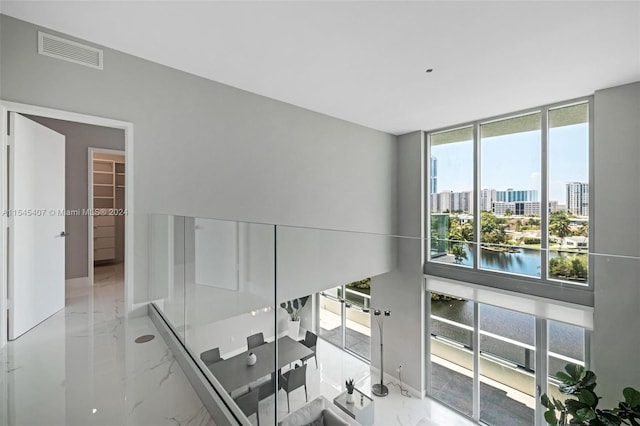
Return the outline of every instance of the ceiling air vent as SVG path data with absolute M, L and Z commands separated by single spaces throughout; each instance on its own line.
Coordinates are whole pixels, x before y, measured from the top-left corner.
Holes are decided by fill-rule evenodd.
M 44 55 L 83 65 L 102 70 L 103 68 L 103 51 L 99 49 L 55 36 L 42 32 L 38 32 L 38 53 Z

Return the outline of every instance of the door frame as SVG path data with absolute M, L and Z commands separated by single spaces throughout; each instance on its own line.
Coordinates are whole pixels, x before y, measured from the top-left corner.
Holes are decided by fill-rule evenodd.
M 127 158 L 126 151 L 108 149 L 89 147 L 88 150 L 88 209 L 92 212 L 94 208 L 93 201 L 93 196 L 94 192 L 93 187 L 93 155 L 96 154 L 123 155 L 125 159 L 125 182 L 126 180 L 126 174 Z M 93 227 L 93 221 L 88 219 L 88 277 L 90 286 L 94 286 L 94 250 Z M 125 206 L 128 210 L 127 191 L 125 191 Z M 127 226 L 125 226 L 125 247 L 127 238 L 126 230 Z M 127 266 L 127 260 L 125 255 L 125 269 Z
M 339 288 L 342 296 L 341 298 L 328 294 L 324 294 L 324 291 L 316 293 L 318 301 L 317 308 L 315 314 L 315 320 L 318 329 L 316 330 L 318 336 L 322 338 L 319 331 L 320 325 L 320 298 L 323 297 L 334 301 L 340 303 L 341 307 L 341 343 L 340 345 L 323 338 L 324 340 L 349 354 L 366 363 L 371 365 L 371 358 L 367 359 L 362 355 L 348 348 L 347 347 L 347 309 L 354 309 L 366 312 L 364 309 L 360 309 L 359 307 L 347 306 L 347 304 L 352 305 L 347 300 L 346 296 L 347 290 L 346 284 L 345 284 L 331 288 Z M 368 312 L 370 317 L 370 328 L 372 328 L 372 322 L 371 312 Z M 371 305 L 367 309 L 371 310 Z
M 0 175 L 0 224 L 1 228 L 0 261 L 0 348 L 4 347 L 7 342 L 8 303 L 7 296 L 8 283 L 7 278 L 8 253 L 7 248 L 7 218 L 5 213 L 8 209 L 7 178 L 7 171 L 8 161 L 7 154 L 9 125 L 8 120 L 9 112 L 31 115 L 93 125 L 121 129 L 125 132 L 125 185 L 127 189 L 125 196 L 125 203 L 128 213 L 125 217 L 125 262 L 124 293 L 125 317 L 133 310 L 134 245 L 134 193 L 133 189 L 134 163 L 133 151 L 134 137 L 134 125 L 130 122 L 83 114 L 51 108 L 13 102 L 0 99 L 0 127 L 2 134 L 2 142 L 0 148 L 0 164 L 3 171 Z

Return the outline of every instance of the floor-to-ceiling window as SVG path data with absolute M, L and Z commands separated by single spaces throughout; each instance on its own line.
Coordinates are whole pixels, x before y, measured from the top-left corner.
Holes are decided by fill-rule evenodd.
M 370 280 L 368 278 L 324 291 L 319 294 L 318 327 L 319 336 L 333 344 L 367 360 L 370 359 L 371 318 L 369 310 L 370 304 Z
M 462 300 L 441 294 L 431 293 L 430 299 L 431 311 L 430 325 L 431 337 L 430 369 L 431 373 L 431 396 L 442 401 L 458 410 L 469 417 L 473 416 L 473 388 L 474 366 L 473 354 L 474 336 L 474 313 L 475 305 Z
M 536 402 L 535 391 L 535 363 L 536 349 L 535 316 L 485 304 L 478 304 L 479 314 L 478 330 L 480 335 L 479 356 L 480 389 L 480 420 L 488 424 L 497 425 L 527 426 L 534 424 L 534 411 Z
M 557 374 L 568 363 L 586 366 L 588 331 L 582 326 L 490 304 L 464 299 L 458 296 L 427 292 L 430 314 L 427 325 L 430 332 L 429 352 L 427 370 L 430 375 L 429 395 L 467 416 L 491 425 L 532 425 L 541 420 L 541 413 L 536 413 L 538 391 L 559 397 Z M 504 300 L 497 298 L 496 303 L 504 304 Z M 556 309 L 548 304 L 549 311 Z

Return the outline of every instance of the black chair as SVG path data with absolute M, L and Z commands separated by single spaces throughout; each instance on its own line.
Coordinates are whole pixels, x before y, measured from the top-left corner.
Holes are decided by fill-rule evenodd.
M 259 413 L 259 390 L 260 389 L 256 388 L 236 398 L 235 401 L 238 406 L 243 413 L 248 417 L 255 414 L 257 419 L 257 425 L 260 426 Z
M 318 370 L 318 365 L 316 353 L 316 348 L 318 336 L 310 331 L 306 331 L 305 339 L 300 341 L 302 344 L 313 351 L 314 353 L 302 358 L 301 361 L 304 363 L 311 358 L 315 358 L 316 368 Z
M 220 354 L 219 348 L 215 348 L 211 349 L 201 353 L 200 356 L 201 359 L 207 366 L 222 360 L 222 358 Z
M 265 343 L 263 334 L 262 332 L 254 334 L 248 337 L 247 338 L 247 345 L 249 350 L 256 347 L 263 345 Z
M 274 394 L 276 387 L 276 375 L 272 371 L 270 378 L 265 381 L 260 383 L 257 387 L 259 391 L 259 400 L 261 401 L 266 398 Z
M 308 403 L 308 397 L 306 383 L 306 363 L 301 366 L 296 364 L 295 368 L 288 371 L 280 376 L 280 388 L 284 390 L 287 394 L 287 402 L 288 412 L 290 412 L 289 398 L 289 394 L 294 390 L 303 386 L 305 391 L 305 399 Z

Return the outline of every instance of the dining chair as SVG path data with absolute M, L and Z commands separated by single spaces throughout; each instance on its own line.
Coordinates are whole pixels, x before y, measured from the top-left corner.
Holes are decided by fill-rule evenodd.
M 301 357 L 301 361 L 306 364 L 306 361 L 315 357 L 316 369 L 318 369 L 318 365 L 316 353 L 316 348 L 318 336 L 312 332 L 306 330 L 305 339 L 300 341 L 302 344 L 313 351 L 313 353 L 302 358 Z
M 274 394 L 276 386 L 276 376 L 275 372 L 271 372 L 270 378 L 258 384 L 257 388 L 259 391 L 259 400 L 261 401 L 266 398 Z
M 235 399 L 236 404 L 244 414 L 248 417 L 255 414 L 257 419 L 257 425 L 260 426 L 259 411 L 259 388 L 254 388 L 254 389 L 236 398 Z
M 261 332 L 247 337 L 247 345 L 249 350 L 256 347 L 263 345 L 265 343 L 263 333 Z
M 217 362 L 222 360 L 222 357 L 220 355 L 220 351 L 218 347 L 202 352 L 200 355 L 201 360 L 206 364 L 204 365 L 209 365 Z
M 305 394 L 305 399 L 308 403 L 308 398 L 306 382 L 306 364 L 301 365 L 300 367 L 297 363 L 294 368 L 286 372 L 280 376 L 280 388 L 286 391 L 287 397 L 287 404 L 288 412 L 290 412 L 289 394 L 294 390 L 304 386 Z

